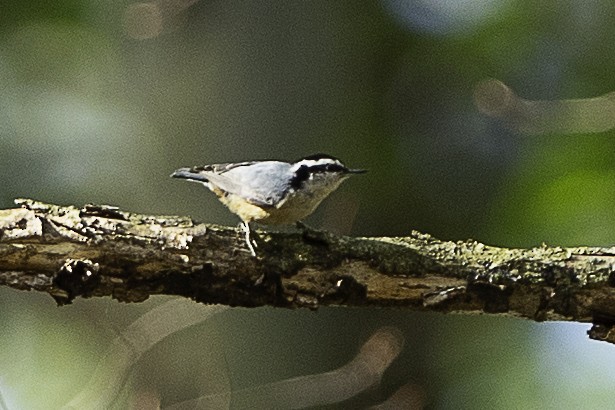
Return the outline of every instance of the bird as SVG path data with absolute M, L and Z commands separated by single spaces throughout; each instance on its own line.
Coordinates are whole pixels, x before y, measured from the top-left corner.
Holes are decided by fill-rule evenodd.
M 328 154 L 314 154 L 292 162 L 273 160 L 260 160 L 230 163 L 223 163 L 181 168 L 174 171 L 170 177 L 201 183 L 215 194 L 224 205 L 241 219 L 240 227 L 244 233 L 248 249 L 253 257 L 256 253 L 250 235 L 250 223 L 254 222 L 265 225 L 287 225 L 298 223 L 314 212 L 323 200 L 339 187 L 341 183 L 353 175 L 368 172 L 363 169 L 349 169 L 338 159 Z

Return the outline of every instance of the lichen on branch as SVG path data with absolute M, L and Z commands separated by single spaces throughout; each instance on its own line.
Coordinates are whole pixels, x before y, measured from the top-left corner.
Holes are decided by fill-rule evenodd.
M 49 293 L 60 304 L 70 303 L 76 297 L 110 296 L 124 302 L 140 302 L 155 294 L 179 295 L 204 303 L 251 307 L 267 305 L 291 308 L 307 307 L 314 309 L 324 305 L 398 307 L 427 311 L 505 314 L 537 320 L 567 320 L 595 323 L 590 336 L 603 340 L 615 341 L 612 330 L 615 322 L 615 248 L 591 247 L 562 248 L 543 245 L 533 249 L 511 249 L 488 246 L 472 240 L 455 242 L 441 241 L 426 234 L 412 232 L 407 237 L 352 238 L 306 229 L 293 234 L 257 230 L 258 256 L 253 258 L 245 247 L 242 236 L 233 228 L 197 223 L 186 217 L 140 215 L 104 205 L 87 205 L 81 208 L 48 204 L 27 199 L 16 200 L 19 208 L 0 210 L 0 285 Z

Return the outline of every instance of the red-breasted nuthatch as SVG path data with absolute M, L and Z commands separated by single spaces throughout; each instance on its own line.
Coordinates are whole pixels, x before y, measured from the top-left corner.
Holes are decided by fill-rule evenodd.
M 366 172 L 366 170 L 346 168 L 337 158 L 323 154 L 317 154 L 300 159 L 295 162 L 273 161 L 274 160 L 214 164 L 176 170 L 171 176 L 202 183 L 218 196 L 220 201 L 241 219 L 246 241 L 252 255 L 256 256 L 250 236 L 249 222 L 256 222 L 268 225 L 297 223 L 314 212 L 318 205 L 345 180 L 352 175 Z

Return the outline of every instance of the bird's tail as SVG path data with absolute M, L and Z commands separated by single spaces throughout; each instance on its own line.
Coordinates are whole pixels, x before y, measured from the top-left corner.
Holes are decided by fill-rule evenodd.
M 181 168 L 174 171 L 170 176 L 174 178 L 186 179 L 189 180 L 199 182 L 208 182 L 208 179 L 201 173 L 195 172 L 190 168 Z

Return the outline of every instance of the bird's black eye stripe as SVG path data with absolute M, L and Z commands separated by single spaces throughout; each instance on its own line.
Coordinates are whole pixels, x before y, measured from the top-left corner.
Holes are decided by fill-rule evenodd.
M 347 168 L 340 164 L 332 163 L 324 163 L 326 164 L 322 164 L 310 166 L 305 166 L 307 169 L 309 173 L 335 172 L 342 172 L 347 171 Z
M 295 174 L 291 180 L 290 185 L 292 188 L 296 190 L 300 188 L 303 182 L 309 179 L 310 174 L 309 167 L 304 165 L 298 168 Z
M 339 164 L 327 164 L 325 170 L 331 172 L 343 172 L 347 170 L 347 168 Z
M 336 172 L 344 172 L 348 169 L 342 165 L 338 164 L 322 164 L 313 166 L 302 165 L 296 172 L 290 183 L 291 187 L 296 190 L 302 186 L 303 182 L 309 179 L 311 175 L 318 173 L 329 172 L 335 173 Z

